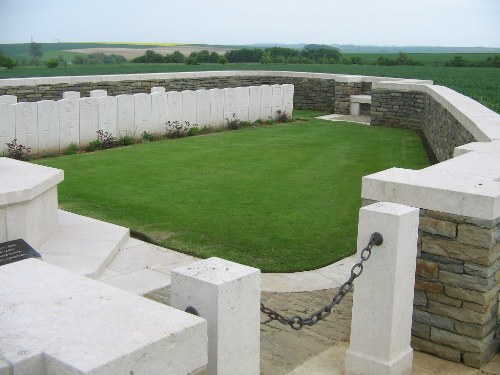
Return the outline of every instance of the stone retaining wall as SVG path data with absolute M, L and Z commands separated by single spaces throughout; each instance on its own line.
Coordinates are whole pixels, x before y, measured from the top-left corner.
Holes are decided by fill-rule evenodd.
M 82 97 L 88 97 L 90 91 L 100 89 L 107 90 L 109 96 L 124 94 L 149 93 L 152 87 L 163 87 L 168 91 L 176 91 L 221 88 L 230 88 L 248 86 L 256 86 L 278 84 L 291 84 L 295 86 L 294 102 L 296 108 L 305 108 L 330 112 L 333 111 L 335 94 L 335 81 L 331 79 L 267 76 L 218 76 L 195 78 L 182 78 L 134 80 L 134 79 L 119 81 L 114 80 L 97 82 L 65 83 L 50 83 L 26 86 L 0 86 L 0 95 L 16 95 L 19 102 L 34 102 L 42 100 L 61 100 L 63 92 L 70 91 L 79 91 Z
M 474 367 L 479 367 L 486 363 L 497 350 L 500 338 L 495 336 L 497 323 L 498 305 L 497 299 L 500 286 L 500 265 L 499 220 L 482 220 L 428 210 L 421 210 L 419 233 L 420 252 L 417 261 L 412 336 L 412 344 L 413 348 Z

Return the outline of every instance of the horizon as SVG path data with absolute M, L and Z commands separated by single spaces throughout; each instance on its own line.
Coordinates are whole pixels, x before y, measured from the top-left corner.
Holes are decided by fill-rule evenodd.
M 39 43 L 52 43 L 56 40 L 66 39 L 78 43 L 95 43 L 88 40 L 130 41 L 126 43 L 158 43 L 166 40 L 181 44 L 236 45 L 273 44 L 302 44 L 296 40 L 310 40 L 312 44 L 326 44 L 363 46 L 468 47 L 500 48 L 500 0 L 421 0 L 417 3 L 394 0 L 360 0 L 354 5 L 338 0 L 311 0 L 305 4 L 300 0 L 255 0 L 251 3 L 226 0 L 171 0 L 167 3 L 159 0 L 109 0 L 105 2 L 98 0 L 87 0 L 78 4 L 64 0 L 0 0 L 0 44 L 28 43 L 32 38 Z M 257 42 L 261 40 L 274 40 L 271 42 Z

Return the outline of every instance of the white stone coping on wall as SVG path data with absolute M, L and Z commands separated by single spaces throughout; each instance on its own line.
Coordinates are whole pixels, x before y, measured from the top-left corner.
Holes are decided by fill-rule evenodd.
M 0 157 L 0 207 L 8 206 L 31 200 L 64 180 L 64 171 L 58 169 L 27 163 L 4 157 Z
M 350 95 L 350 102 L 352 103 L 371 104 L 371 95 Z
M 483 142 L 488 142 L 495 139 L 500 139 L 500 115 L 488 108 L 472 99 L 449 88 L 443 86 L 404 82 L 395 82 L 381 81 L 373 84 L 372 89 L 422 92 L 428 94 L 454 116 L 456 120 L 476 138 L 476 140 Z
M 186 374 L 205 366 L 207 362 L 207 324 L 203 319 L 73 273 L 35 259 L 28 259 L 0 267 L 0 336 L 1 358 L 12 366 L 11 371 L 16 374 L 90 374 L 95 375 L 118 374 Z
M 500 153 L 500 140 L 494 140 L 490 142 L 473 142 L 454 148 L 454 157 L 460 156 L 469 152 L 488 153 Z
M 369 76 L 340 74 L 320 73 L 281 71 L 205 71 L 201 72 L 186 72 L 164 73 L 131 74 L 109 75 L 82 76 L 46 77 L 18 78 L 0 79 L 0 87 L 13 86 L 28 86 L 50 84 L 66 84 L 89 83 L 110 82 L 136 80 L 173 79 L 205 78 L 214 77 L 253 76 L 269 76 L 282 77 L 305 78 L 311 78 L 333 80 L 340 82 L 370 82 L 393 81 L 399 81 L 411 83 L 432 84 L 431 80 L 423 80 Z

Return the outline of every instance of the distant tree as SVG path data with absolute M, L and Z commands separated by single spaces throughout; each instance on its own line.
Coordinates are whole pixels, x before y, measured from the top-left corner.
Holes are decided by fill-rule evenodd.
M 55 68 L 59 65 L 59 61 L 58 59 L 54 57 L 55 58 L 51 58 L 47 61 L 46 66 L 49 68 Z
M 43 54 L 42 49 L 42 45 L 39 43 L 34 42 L 36 41 L 31 41 L 29 48 L 30 56 L 32 56 L 33 60 L 39 62 Z
M 219 55 L 218 59 L 218 63 L 224 65 L 228 63 L 228 61 L 226 57 L 227 56 L 221 55 Z
M 170 55 L 170 59 L 172 63 L 184 63 L 186 59 L 186 57 L 179 51 L 175 51 L 174 53 Z
M 272 56 L 270 51 L 265 51 L 262 55 L 261 59 L 261 63 L 267 66 L 272 62 Z
M 461 56 L 454 56 L 454 58 L 446 63 L 445 66 L 454 67 L 463 67 L 470 66 L 472 65 Z
M 0 66 L 4 67 L 8 69 L 12 69 L 17 63 L 12 59 L 5 55 L 4 55 L 2 51 L 0 51 Z

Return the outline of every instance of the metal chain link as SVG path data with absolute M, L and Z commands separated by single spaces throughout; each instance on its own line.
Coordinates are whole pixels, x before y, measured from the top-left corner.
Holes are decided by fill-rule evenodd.
M 381 234 L 375 231 L 371 236 L 367 245 L 360 253 L 361 261 L 357 263 L 352 267 L 349 279 L 344 283 L 343 283 L 331 302 L 315 312 L 308 317 L 292 316 L 291 318 L 287 318 L 278 312 L 265 306 L 262 302 L 260 305 L 260 311 L 270 318 L 267 322 L 275 320 L 284 325 L 288 325 L 295 330 L 299 330 L 304 326 L 312 326 L 330 315 L 334 307 L 341 302 L 345 295 L 352 290 L 354 280 L 362 274 L 363 270 L 363 263 L 370 258 L 373 246 L 378 246 L 382 244 L 383 238 Z

